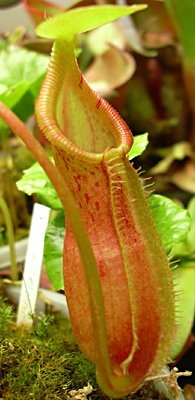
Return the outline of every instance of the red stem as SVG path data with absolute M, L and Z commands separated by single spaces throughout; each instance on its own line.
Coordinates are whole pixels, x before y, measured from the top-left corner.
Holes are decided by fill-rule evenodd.
M 65 195 L 65 185 L 64 180 L 61 175 L 59 171 L 49 158 L 47 153 L 32 133 L 20 119 L 9 109 L 0 101 L 0 116 L 9 126 L 16 135 L 20 137 L 34 157 L 40 164 L 43 168 L 50 179 L 55 188 L 62 203 L 66 202 Z

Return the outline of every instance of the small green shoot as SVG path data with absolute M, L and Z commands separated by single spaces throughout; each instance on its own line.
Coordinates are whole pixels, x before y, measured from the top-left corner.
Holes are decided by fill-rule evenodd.
M 131 149 L 127 155 L 128 159 L 131 160 L 136 157 L 141 155 L 145 150 L 149 142 L 148 139 L 148 133 L 143 133 L 145 134 L 141 134 L 134 137 L 134 141 Z

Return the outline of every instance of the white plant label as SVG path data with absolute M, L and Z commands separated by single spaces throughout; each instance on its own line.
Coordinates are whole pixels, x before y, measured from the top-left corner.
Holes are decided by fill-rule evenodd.
M 49 219 L 50 209 L 37 203 L 34 206 L 32 217 L 28 244 L 24 268 L 22 285 L 21 290 L 17 319 L 17 325 L 25 325 L 31 328 L 33 321 L 32 314 L 34 314 L 35 310 L 39 286 L 42 267 L 43 254 L 44 244 L 44 240 L 45 234 Z

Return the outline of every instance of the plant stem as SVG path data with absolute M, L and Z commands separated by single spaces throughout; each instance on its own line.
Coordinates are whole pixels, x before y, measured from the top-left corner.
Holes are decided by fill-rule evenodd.
M 0 207 L 2 211 L 4 218 L 7 230 L 7 234 L 8 242 L 10 250 L 11 273 L 11 277 L 13 281 L 17 281 L 18 279 L 17 267 L 15 250 L 14 239 L 14 233 L 12 221 L 10 212 L 9 211 L 8 207 L 3 197 L 1 195 L 0 198 Z

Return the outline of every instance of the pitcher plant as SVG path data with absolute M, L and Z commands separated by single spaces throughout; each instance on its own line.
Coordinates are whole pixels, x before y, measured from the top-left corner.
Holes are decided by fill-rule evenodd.
M 167 255 L 150 213 L 143 185 L 139 177 L 139 173 L 128 160 L 127 155 L 133 143 L 132 133 L 124 121 L 107 101 L 97 95 L 83 77 L 75 56 L 75 36 L 125 15 L 144 10 L 144 5 L 126 7 L 114 6 L 91 6 L 72 10 L 47 20 L 39 25 L 36 32 L 41 37 L 54 40 L 50 64 L 36 104 L 36 116 L 39 127 L 50 143 L 55 165 L 50 160 L 42 147 L 11 111 L 1 104 L 0 115 L 23 140 L 43 167 L 54 185 L 64 207 L 66 218 L 66 230 L 63 255 L 65 292 L 67 299 L 72 327 L 79 346 L 89 360 L 96 365 L 97 380 L 102 389 L 108 396 L 115 397 L 123 396 L 138 389 L 146 378 L 160 371 L 166 362 L 169 354 L 175 327 L 175 307 L 173 283 Z

